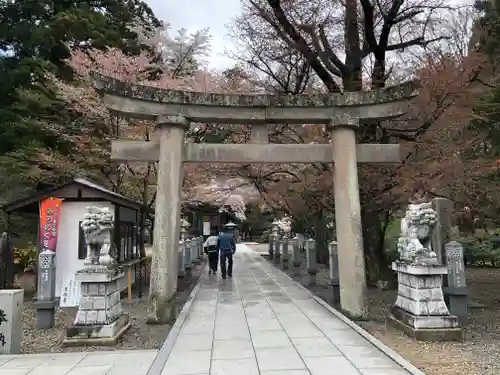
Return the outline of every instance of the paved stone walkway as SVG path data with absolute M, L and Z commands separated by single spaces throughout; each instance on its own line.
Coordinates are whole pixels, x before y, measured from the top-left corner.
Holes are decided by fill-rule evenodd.
M 407 371 L 312 298 L 312 296 L 281 271 L 269 264 L 245 245 L 238 245 L 233 278 L 225 280 L 215 277 L 203 276 L 195 300 L 164 367 L 161 375 L 332 375 L 409 375 Z
M 127 351 L 116 351 L 64 353 L 50 354 L 20 355 L 14 356 L 0 355 L 0 375 L 146 375 L 158 352 L 157 350 L 129 350 Z
M 198 293 L 170 351 L 169 345 L 165 345 L 158 355 L 158 350 L 146 350 L 0 356 L 0 375 L 147 375 L 264 375 L 410 375 L 407 371 L 319 303 L 307 292 L 285 274 L 268 263 L 244 244 L 238 245 L 233 278 L 225 280 L 204 274 L 201 278 Z M 154 363 L 162 363 L 157 372 Z

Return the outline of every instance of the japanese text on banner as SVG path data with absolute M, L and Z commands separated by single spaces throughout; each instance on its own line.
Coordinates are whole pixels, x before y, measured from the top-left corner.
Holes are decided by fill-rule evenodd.
M 53 198 L 49 198 L 42 201 L 40 205 L 40 232 L 41 250 L 44 251 L 48 250 L 54 252 L 56 251 L 58 228 L 60 214 L 62 203 L 62 199 Z

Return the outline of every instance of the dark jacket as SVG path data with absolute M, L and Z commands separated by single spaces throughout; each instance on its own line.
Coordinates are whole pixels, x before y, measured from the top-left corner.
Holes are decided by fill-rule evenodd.
M 219 236 L 219 248 L 221 252 L 232 252 L 234 253 L 236 249 L 236 242 L 234 237 L 233 234 L 227 233 L 221 233 Z

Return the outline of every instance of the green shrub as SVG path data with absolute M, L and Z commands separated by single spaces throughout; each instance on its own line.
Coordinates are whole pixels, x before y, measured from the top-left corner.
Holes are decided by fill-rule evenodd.
M 261 243 L 268 243 L 270 239 L 270 237 L 272 233 L 271 229 L 267 229 L 262 232 L 261 237 L 260 237 L 258 242 Z
M 464 246 L 464 255 L 465 261 L 467 266 L 490 266 L 495 267 L 500 264 L 500 248 L 496 240 L 492 240 L 492 238 L 467 237 L 459 240 L 459 242 Z
M 35 267 L 37 262 L 37 253 L 38 255 L 37 247 L 33 243 L 29 242 L 26 246 L 20 247 L 14 247 L 14 263 L 18 271 L 19 272 L 24 272 L 27 268 L 31 267 Z

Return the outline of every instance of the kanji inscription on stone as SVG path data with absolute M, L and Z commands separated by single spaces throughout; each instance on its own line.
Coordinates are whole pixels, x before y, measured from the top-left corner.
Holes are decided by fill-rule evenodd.
M 463 250 L 463 246 L 459 243 L 455 241 L 451 241 L 445 245 L 445 249 L 447 261 L 448 273 L 448 286 L 454 288 L 466 288 L 466 279 L 464 261 Z

